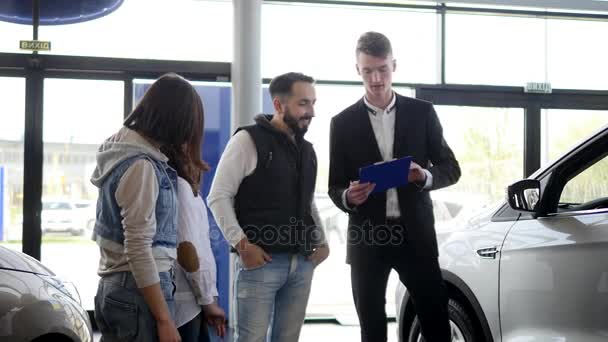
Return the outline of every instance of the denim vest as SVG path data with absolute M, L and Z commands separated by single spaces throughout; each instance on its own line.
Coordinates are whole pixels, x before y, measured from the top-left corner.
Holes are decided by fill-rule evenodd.
M 157 227 L 152 243 L 152 247 L 176 248 L 177 242 L 177 174 L 168 164 L 154 159 L 145 154 L 138 154 L 123 161 L 113 169 L 104 181 L 99 191 L 96 215 L 95 234 L 105 239 L 124 245 L 124 232 L 122 224 L 121 210 L 116 201 L 115 194 L 121 178 L 128 168 L 137 160 L 146 159 L 152 163 L 158 181 L 159 191 L 155 209 Z

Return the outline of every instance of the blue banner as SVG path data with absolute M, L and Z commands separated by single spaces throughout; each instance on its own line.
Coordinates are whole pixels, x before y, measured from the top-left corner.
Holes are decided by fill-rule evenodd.
M 0 241 L 4 241 L 5 235 L 5 224 L 4 226 L 5 220 L 5 203 L 4 203 L 6 187 L 5 188 L 6 183 L 5 180 L 6 178 L 5 167 L 0 165 Z

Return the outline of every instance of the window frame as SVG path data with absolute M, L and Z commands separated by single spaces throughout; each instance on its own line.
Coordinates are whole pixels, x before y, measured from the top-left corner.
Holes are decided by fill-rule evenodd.
M 133 80 L 137 78 L 156 78 L 169 71 L 175 72 L 193 81 L 229 81 L 231 77 L 231 64 L 222 62 L 201 62 L 134 59 L 36 54 L 0 53 L 0 76 L 25 77 L 25 122 L 24 131 L 23 220 L 22 251 L 40 261 L 42 239 L 41 222 L 43 175 L 43 113 L 44 79 L 51 78 L 105 80 L 120 80 L 124 82 L 124 117 L 131 113 L 132 105 Z
M 608 212 L 608 207 L 596 209 L 584 209 L 560 210 L 559 205 L 562 193 L 568 182 L 600 161 L 605 160 L 608 156 L 608 126 L 601 131 L 603 132 L 585 142 L 583 146 L 569 153 L 564 161 L 557 166 L 552 174 L 546 189 L 547 195 L 545 206 L 549 216 L 555 217 L 583 215 Z M 604 198 L 608 203 L 608 196 Z M 582 206 L 589 202 L 579 204 Z

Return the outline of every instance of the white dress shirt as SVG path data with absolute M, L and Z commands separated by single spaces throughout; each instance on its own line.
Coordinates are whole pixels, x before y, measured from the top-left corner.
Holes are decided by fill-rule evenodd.
M 385 109 L 377 107 L 372 104 L 364 96 L 364 102 L 368 110 L 368 115 L 380 153 L 384 161 L 389 161 L 394 159 L 393 153 L 394 149 L 395 122 L 396 112 L 396 95 L 393 93 L 392 99 Z M 388 189 L 386 195 L 387 199 L 386 206 L 386 217 L 397 218 L 401 216 L 398 199 L 397 188 Z M 432 185 L 432 175 L 428 170 L 423 169 L 427 177 L 423 189 L 429 189 Z M 346 199 L 346 190 L 342 195 L 343 203 L 345 207 L 350 208 Z
M 206 206 L 201 196 L 195 197 L 189 184 L 185 179 L 178 177 L 178 219 L 177 240 L 178 244 L 187 241 L 194 245 L 199 259 L 199 270 L 194 272 L 186 272 L 176 261 L 175 270 L 175 280 L 176 284 L 175 301 L 176 305 L 175 322 L 178 327 L 190 321 L 202 310 L 201 306 L 213 303 L 218 294 L 216 286 L 216 265 L 210 242 L 209 225 Z

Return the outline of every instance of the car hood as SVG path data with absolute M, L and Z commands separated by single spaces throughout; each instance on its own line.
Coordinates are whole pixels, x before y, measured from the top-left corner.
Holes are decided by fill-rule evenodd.
M 445 227 L 438 229 L 436 233 L 438 237 L 441 235 L 449 235 L 452 233 L 478 229 L 488 224 L 496 212 L 504 205 L 504 201 L 499 201 L 468 213 L 468 215 L 463 215 L 458 218 Z
M 49 269 L 43 265 L 35 259 L 23 253 L 0 246 L 0 269 L 6 269 L 38 274 L 45 275 L 54 276 L 55 274 Z

